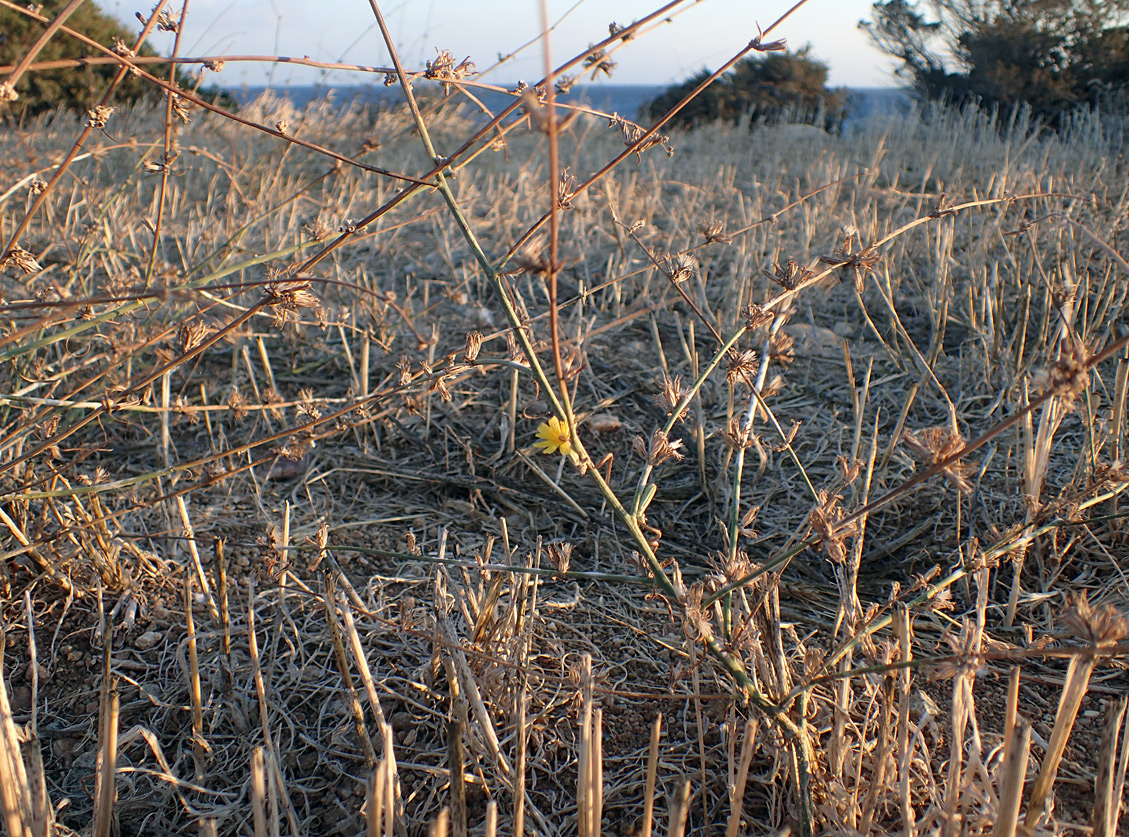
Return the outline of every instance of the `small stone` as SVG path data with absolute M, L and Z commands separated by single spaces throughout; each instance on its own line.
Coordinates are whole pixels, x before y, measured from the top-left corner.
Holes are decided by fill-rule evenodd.
M 140 650 L 147 650 L 152 648 L 164 639 L 164 634 L 158 631 L 151 630 L 145 632 L 137 637 L 134 641 L 135 647 Z

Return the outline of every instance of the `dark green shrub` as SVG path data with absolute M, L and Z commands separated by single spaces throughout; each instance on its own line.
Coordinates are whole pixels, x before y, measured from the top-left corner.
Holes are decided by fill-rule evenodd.
M 76 110 L 85 111 L 97 103 L 118 71 L 116 63 L 73 68 L 29 71 L 23 74 L 15 86 L 19 99 L 0 105 L 0 116 L 18 119 L 61 107 Z M 48 25 L 20 12 L 0 7 L 0 66 L 12 67 L 20 61 Z M 137 33 L 98 9 L 96 4 L 88 2 L 80 6 L 65 22 L 66 26 L 109 48 L 113 48 L 117 38 L 130 47 L 136 42 Z M 38 62 L 87 58 L 96 54 L 92 48 L 64 32 L 58 32 L 34 59 Z M 113 105 L 135 101 L 145 96 L 158 95 L 161 91 L 145 79 L 126 77 L 116 90 Z M 48 0 L 42 4 L 41 14 L 52 20 L 66 4 L 64 0 Z M 177 82 L 188 90 L 194 86 L 188 74 L 177 73 Z M 235 101 L 210 90 L 207 97 L 214 101 L 217 96 L 225 107 Z M 149 71 L 166 78 L 168 68 L 150 65 Z M 155 57 L 157 52 L 145 44 L 138 54 Z M 4 74 L 0 72 L 0 82 L 4 81 Z
M 1035 114 L 1055 124 L 1067 110 L 1083 106 L 1106 106 L 1123 99 L 1129 88 L 1129 28 L 1124 23 L 1129 0 L 931 0 L 927 3 L 891 0 L 873 4 L 873 20 L 860 23 L 878 47 L 900 61 L 898 71 L 923 97 L 1009 110 L 1024 104 Z
M 820 120 L 830 126 L 842 120 L 849 95 L 844 89 L 832 90 L 826 87 L 828 71 L 827 65 L 811 57 L 808 46 L 794 53 L 770 53 L 742 60 L 721 76 L 677 114 L 672 123 L 685 127 L 717 120 L 733 122 L 747 116 L 754 121 L 786 115 L 806 121 Z M 704 69 L 690 79 L 668 88 L 645 106 L 646 116 L 652 120 L 660 118 L 711 74 Z

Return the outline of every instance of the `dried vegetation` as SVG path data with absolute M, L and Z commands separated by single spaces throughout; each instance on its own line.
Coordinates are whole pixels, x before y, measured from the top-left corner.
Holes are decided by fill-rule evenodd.
M 492 119 L 474 101 L 474 66 L 442 52 L 424 69 L 377 69 L 425 96 L 409 110 L 261 99 L 234 119 L 195 107 L 185 91 L 162 112 L 112 107 L 112 93 L 84 119 L 50 115 L 0 133 L 0 288 L 0 620 L 5 638 L 0 703 L 0 811 L 10 834 L 494 834 L 1029 834 L 1117 834 L 1129 748 L 1125 523 L 1129 184 L 1122 136 L 1094 116 L 1052 136 L 1027 123 L 942 111 L 857 124 L 842 136 L 734 125 L 674 136 L 550 102 L 554 84 L 514 91 L 514 106 Z M 553 74 L 606 64 L 652 25 L 649 18 L 613 33 Z

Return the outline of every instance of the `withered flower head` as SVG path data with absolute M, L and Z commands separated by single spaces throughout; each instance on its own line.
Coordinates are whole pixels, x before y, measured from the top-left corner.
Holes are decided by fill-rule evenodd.
M 951 629 L 945 631 L 943 638 L 952 652 L 952 659 L 941 661 L 929 672 L 934 679 L 952 679 L 960 675 L 974 675 L 980 664 L 979 653 L 979 633 L 967 617 L 963 621 L 959 634 L 955 634 Z
M 759 369 L 759 358 L 756 352 L 752 350 L 733 350 L 727 355 L 725 360 L 727 381 L 731 384 L 744 377 L 754 377 Z
M 465 336 L 464 362 L 469 363 L 474 363 L 479 355 L 483 342 L 484 338 L 480 331 L 470 331 Z
M 568 94 L 576 80 L 574 76 L 565 74 L 557 77 L 554 86 L 556 94 L 564 96 Z
M 854 534 L 858 530 L 856 521 L 846 525 L 839 525 L 846 516 L 841 504 L 841 496 L 831 495 L 821 489 L 817 494 L 818 502 L 810 514 L 810 525 L 812 533 L 819 538 L 824 554 L 832 563 L 839 564 L 845 562 L 847 556 L 845 544 L 846 539 Z
M 87 111 L 88 123 L 89 127 L 100 129 L 104 129 L 109 119 L 118 108 L 104 105 L 99 105 L 94 108 Z
M 801 268 L 794 260 L 790 260 L 782 266 L 777 263 L 773 263 L 771 271 L 766 270 L 762 272 L 766 277 L 786 290 L 791 291 L 795 290 L 814 275 L 813 271 L 808 268 Z
M 288 135 L 289 125 L 287 120 L 283 119 L 276 122 L 274 128 L 279 134 Z
M 681 375 L 676 375 L 672 378 L 665 373 L 659 394 L 655 398 L 655 404 L 669 416 L 690 392 L 689 388 L 683 386 Z M 684 420 L 688 412 L 688 406 L 682 408 L 677 418 L 680 421 Z
M 709 222 L 698 225 L 697 230 L 703 237 L 706 243 L 726 243 L 730 241 L 730 236 L 726 234 L 724 224 L 720 221 L 714 220 Z
M 265 287 L 269 305 L 276 307 L 283 311 L 297 311 L 303 308 L 321 308 L 320 301 L 316 295 L 309 291 L 312 284 L 312 277 L 299 276 L 293 279 L 277 280 L 268 282 Z
M 210 60 L 203 62 L 205 68 L 213 72 L 220 72 L 224 69 L 226 61 L 221 60 Z
M 333 230 L 326 224 L 322 220 L 318 219 L 311 223 L 308 223 L 303 226 L 303 231 L 309 241 L 322 241 L 328 238 L 333 234 Z
M 684 630 L 687 636 L 692 639 L 707 639 L 713 635 L 713 628 L 711 623 L 709 607 L 704 604 L 705 594 L 705 586 L 700 582 L 691 586 L 686 592 L 684 598 Z
M 679 254 L 672 256 L 667 256 L 663 259 L 666 273 L 673 284 L 680 284 L 693 276 L 697 269 L 697 262 L 690 254 Z
M 440 81 L 445 95 L 449 93 L 455 82 L 477 73 L 474 63 L 467 56 L 457 65 L 450 50 L 436 50 L 437 56 L 435 60 L 426 62 L 424 77 L 430 79 Z
M 565 541 L 554 541 L 547 544 L 549 559 L 557 573 L 563 575 L 568 573 L 574 546 L 571 542 Z
M 774 313 L 755 303 L 750 303 L 742 309 L 741 314 L 745 327 L 750 330 L 759 328 L 770 323 L 775 317 Z
M 770 358 L 786 370 L 788 369 L 795 359 L 794 339 L 789 335 L 781 331 L 777 331 L 771 338 L 769 354 Z
M 671 441 L 661 429 L 656 429 L 652 435 L 647 453 L 647 460 L 652 467 L 656 467 L 670 460 L 679 461 L 685 457 L 680 449 L 684 443 L 680 440 Z
M 177 340 L 180 353 L 186 354 L 199 346 L 211 331 L 208 325 L 196 318 L 183 323 L 178 331 Z
M 674 155 L 674 149 L 669 144 L 669 137 L 657 133 L 653 133 L 645 138 L 647 131 L 637 124 L 621 117 L 617 113 L 612 115 L 609 124 L 613 127 L 620 127 L 624 144 L 632 148 L 633 153 L 639 158 L 645 150 L 657 146 L 662 147 L 669 158 Z
M 12 102 L 18 100 L 19 95 L 12 84 L 8 81 L 0 83 L 0 102 Z
M 576 184 L 576 179 L 569 169 L 565 167 L 560 174 L 557 193 L 557 202 L 560 209 L 567 210 L 572 208 L 572 200 L 574 191 Z
M 584 68 L 592 72 L 591 77 L 594 81 L 598 74 L 602 72 L 605 76 L 610 78 L 613 71 L 617 65 L 616 62 L 607 57 L 605 49 L 601 48 L 589 53 L 584 60 Z
M 1110 604 L 1096 609 L 1088 602 L 1087 595 L 1084 590 L 1073 602 L 1063 619 L 1072 634 L 1092 647 L 1101 648 L 1113 646 L 1129 637 L 1129 621 Z
M 959 433 L 954 433 L 949 426 L 936 426 L 916 432 L 904 431 L 902 438 L 918 455 L 928 467 L 932 467 L 956 454 L 964 448 L 966 442 Z M 973 487 L 969 479 L 976 467 L 960 458 L 944 466 L 942 473 L 961 493 L 970 493 Z
M 179 16 L 175 17 L 168 10 L 162 10 L 157 17 L 157 27 L 159 31 L 175 33 L 179 31 Z
M 189 104 L 181 97 L 177 95 L 173 95 L 171 105 L 173 113 L 183 124 L 187 124 L 191 117 Z
M 42 271 L 42 267 L 36 260 L 31 253 L 18 245 L 14 245 L 0 260 L 0 272 L 11 266 L 15 266 L 27 275 L 34 275 Z

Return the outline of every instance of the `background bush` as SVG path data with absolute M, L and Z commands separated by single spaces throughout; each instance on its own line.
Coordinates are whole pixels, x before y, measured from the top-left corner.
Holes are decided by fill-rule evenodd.
M 846 89 L 828 89 L 826 85 L 828 74 L 827 65 L 811 56 L 809 46 L 793 53 L 771 53 L 741 60 L 675 116 L 673 124 L 685 127 L 717 120 L 734 122 L 747 115 L 755 121 L 787 114 L 806 121 L 823 121 L 829 126 L 843 119 L 849 94 Z M 646 116 L 652 120 L 659 119 L 711 74 L 707 69 L 690 78 L 668 88 L 646 106 Z
M 1016 0 L 984 3 L 977 0 L 932 0 L 928 4 L 892 0 L 873 4 L 873 20 L 860 23 L 877 46 L 900 61 L 898 72 L 922 97 L 1007 109 L 1026 104 L 1038 116 L 1056 123 L 1064 112 L 1083 105 L 1123 109 L 1129 84 L 1129 29 L 1126 25 L 1127 0 Z

